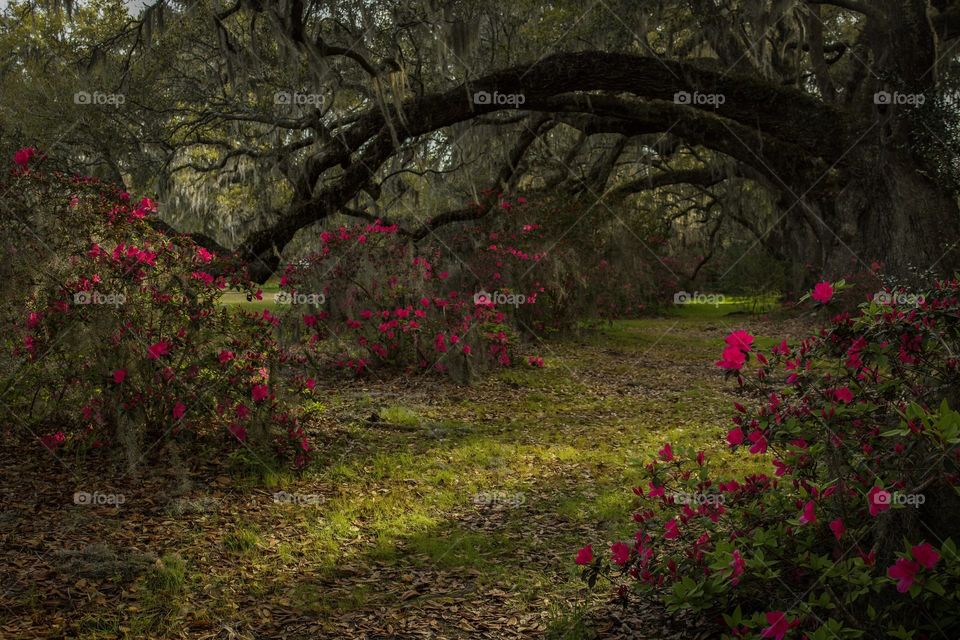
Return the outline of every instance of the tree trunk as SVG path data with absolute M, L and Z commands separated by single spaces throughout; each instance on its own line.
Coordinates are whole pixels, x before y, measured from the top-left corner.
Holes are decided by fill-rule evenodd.
M 783 236 L 784 252 L 793 262 L 792 280 L 802 289 L 807 288 L 819 277 L 837 279 L 870 269 L 874 262 L 882 265 L 881 273 L 893 275 L 906 283 L 929 287 L 930 278 L 922 276 L 926 271 L 941 276 L 951 276 L 960 271 L 960 212 L 956 199 L 951 193 L 917 170 L 917 164 L 906 155 L 872 148 L 855 151 L 848 178 L 839 192 L 821 194 L 796 205 L 784 221 Z

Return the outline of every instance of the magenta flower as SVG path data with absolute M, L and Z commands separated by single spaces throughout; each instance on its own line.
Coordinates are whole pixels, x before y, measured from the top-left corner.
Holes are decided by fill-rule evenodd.
M 169 354 L 171 346 L 170 341 L 160 341 L 148 347 L 147 352 L 147 357 L 152 360 L 154 360 Z
M 113 371 L 113 382 L 116 384 L 120 384 L 126 379 L 127 373 L 126 369 L 118 369 Z
M 648 497 L 663 497 L 665 493 L 665 487 L 661 486 L 657 487 L 652 481 L 648 483 L 649 490 Z
M 579 565 L 585 565 L 591 563 L 593 560 L 592 545 L 587 545 L 579 550 L 575 560 L 575 563 Z
M 732 560 L 729 565 L 731 569 L 731 584 L 736 587 L 740 581 L 739 577 L 745 572 L 745 563 L 739 551 L 735 549 L 732 553 Z
M 253 401 L 257 402 L 261 401 L 265 399 L 269 396 L 269 388 L 263 384 L 254 385 L 251 390 L 251 396 Z
M 940 555 L 932 546 L 927 543 L 911 547 L 911 554 L 914 560 L 927 569 L 932 570 L 939 560 Z
M 823 281 L 816 284 L 811 294 L 812 299 L 823 304 L 827 304 L 832 299 L 834 292 L 833 288 L 830 282 L 827 281 Z
M 186 405 L 179 401 L 177 401 L 174 406 L 172 412 L 173 418 L 178 421 L 185 413 L 187 408 Z
M 242 426 L 234 424 L 228 425 L 228 430 L 231 434 L 234 437 L 241 442 L 246 441 L 247 437 L 246 429 Z
M 749 434 L 749 441 L 754 444 L 750 449 L 750 453 L 755 454 L 762 454 L 767 452 L 767 442 L 763 434 L 760 430 L 755 430 Z
M 845 404 L 849 404 L 854 400 L 854 396 L 851 390 L 847 387 L 842 387 L 833 390 L 833 396 L 834 400 L 841 402 Z
M 890 509 L 891 498 L 891 494 L 880 487 L 874 486 L 868 493 L 868 498 L 869 512 L 872 517 L 876 517 L 880 513 Z
M 737 330 L 728 335 L 725 340 L 726 344 L 745 352 L 750 351 L 754 340 L 754 336 L 743 330 Z
M 901 593 L 907 592 L 914 582 L 916 573 L 920 570 L 920 564 L 905 558 L 900 558 L 891 566 L 887 569 L 887 576 L 892 579 L 897 580 L 897 590 Z
M 671 447 L 669 443 L 666 443 L 662 449 L 658 451 L 660 458 L 664 461 L 669 462 L 673 460 L 673 455 Z
M 780 611 L 772 611 L 765 614 L 769 626 L 762 631 L 761 638 L 771 638 L 775 640 L 782 640 L 790 628 L 797 626 L 799 622 L 798 620 L 788 621 L 784 612 Z
M 835 537 L 839 541 L 841 537 L 846 530 L 845 526 L 841 518 L 837 518 L 829 523 L 829 526 Z
M 733 371 L 738 371 L 742 368 L 746 358 L 745 353 L 735 346 L 727 346 L 722 353 L 721 360 L 715 363 L 717 367 Z
M 678 537 L 679 533 L 677 521 L 675 519 L 671 519 L 666 523 L 665 528 L 666 532 L 664 536 L 665 539 L 674 539 Z
M 612 562 L 623 567 L 629 560 L 630 554 L 630 547 L 626 544 L 622 542 L 617 542 L 611 546 L 612 558 Z
M 745 437 L 743 432 L 740 427 L 736 427 L 728 432 L 727 439 L 730 446 L 735 446 L 743 443 Z
M 32 147 L 24 147 L 15 152 L 13 159 L 15 163 L 22 169 L 25 169 L 30 160 L 36 154 L 36 149 Z
M 812 499 L 805 504 L 801 515 L 798 521 L 802 524 L 816 523 L 815 503 Z

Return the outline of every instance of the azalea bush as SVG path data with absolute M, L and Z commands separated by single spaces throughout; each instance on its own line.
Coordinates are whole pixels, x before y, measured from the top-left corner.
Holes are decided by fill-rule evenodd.
M 47 447 L 98 448 L 123 445 L 132 464 L 165 439 L 189 432 L 211 434 L 234 446 L 246 445 L 267 452 L 280 449 L 301 466 L 308 460 L 310 446 L 294 414 L 284 407 L 293 390 L 275 373 L 293 357 L 277 345 L 272 314 L 231 313 L 216 303 L 224 289 L 234 288 L 256 297 L 260 294 L 227 257 L 218 257 L 184 237 L 171 237 L 155 229 L 151 222 L 157 206 L 148 198 L 138 199 L 91 178 L 68 176 L 35 168 L 35 151 L 22 150 L 4 188 L 6 194 L 1 221 L 6 249 L 2 266 L 7 303 L 5 356 L 14 369 L 3 382 L 4 399 L 20 420 Z
M 704 452 L 675 450 L 667 443 L 647 468 L 647 485 L 637 488 L 636 534 L 633 540 L 615 542 L 608 553 L 594 555 L 592 545 L 580 550 L 577 561 L 590 582 L 603 575 L 620 584 L 622 596 L 634 589 L 655 594 L 672 609 L 688 609 L 717 616 L 731 638 L 950 638 L 960 635 L 960 561 L 953 538 L 960 524 L 960 415 L 956 410 L 960 401 L 960 283 L 954 278 L 921 293 L 892 290 L 855 310 L 835 312 L 828 327 L 794 345 L 783 340 L 766 350 L 745 330 L 730 334 L 717 366 L 739 385 L 745 400 L 736 404 L 726 444 L 736 453 L 769 462 L 769 471 L 735 479 L 717 479 Z M 834 285 L 821 281 L 808 297 L 829 311 L 838 301 Z
M 286 267 L 277 301 L 289 304 L 284 315 L 303 325 L 296 333 L 317 371 L 331 366 L 359 373 L 380 368 L 440 371 L 466 382 L 479 370 L 515 363 L 524 319 L 533 317 L 543 289 L 535 280 L 522 284 L 510 277 L 544 257 L 523 246 L 537 230 L 531 225 L 523 225 L 506 244 L 494 233 L 485 234 L 474 228 L 460 230 L 461 238 L 488 240 L 489 244 L 461 252 L 445 243 L 419 245 L 399 234 L 398 226 L 374 222 L 320 232 L 320 250 Z

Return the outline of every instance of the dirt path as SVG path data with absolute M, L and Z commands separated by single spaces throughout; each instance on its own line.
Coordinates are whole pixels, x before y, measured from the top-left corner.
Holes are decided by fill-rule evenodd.
M 317 390 L 312 434 L 322 458 L 308 474 L 298 477 L 265 469 L 241 453 L 201 467 L 189 467 L 165 450 L 138 479 L 105 470 L 101 462 L 51 458 L 14 433 L 3 438 L 0 485 L 5 497 L 0 516 L 0 560 L 4 568 L 0 592 L 0 637 L 355 638 L 698 637 L 690 621 L 672 619 L 650 604 L 636 603 L 627 610 L 611 603 L 610 589 L 585 590 L 571 561 L 577 548 L 590 541 L 596 550 L 615 539 L 631 537 L 630 519 L 639 469 L 664 442 L 722 452 L 731 389 L 711 365 L 735 318 L 671 318 L 620 323 L 578 339 L 540 345 L 528 351 L 544 356 L 545 369 L 518 368 L 501 372 L 465 389 L 432 377 L 374 380 Z M 124 495 L 123 505 L 76 505 L 76 492 Z M 751 318 L 749 326 L 771 336 L 772 326 Z

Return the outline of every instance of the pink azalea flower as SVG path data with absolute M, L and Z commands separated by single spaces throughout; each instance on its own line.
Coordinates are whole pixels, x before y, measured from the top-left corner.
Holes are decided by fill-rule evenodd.
M 842 387 L 833 390 L 833 396 L 834 400 L 842 402 L 845 404 L 849 404 L 853 402 L 854 396 L 851 390 L 847 387 Z
M 57 448 L 65 442 L 65 435 L 61 430 L 51 435 L 43 436 L 40 438 L 42 446 L 52 451 Z
M 206 249 L 202 247 L 196 247 L 196 254 L 199 259 L 204 263 L 209 263 L 213 259 L 214 255 Z
M 620 566 L 624 565 L 629 561 L 630 555 L 630 547 L 626 544 L 622 542 L 617 542 L 611 546 L 612 558 L 612 562 Z
M 716 366 L 725 369 L 733 371 L 738 371 L 742 368 L 746 358 L 745 353 L 735 346 L 727 346 L 722 353 L 721 360 L 716 362 Z
M 234 424 L 228 426 L 229 432 L 237 439 L 242 442 L 247 440 L 247 434 L 246 429 L 242 426 Z
M 817 519 L 815 512 L 815 504 L 812 499 L 805 504 L 801 515 L 798 521 L 802 524 L 806 524 L 815 523 Z
M 763 434 L 760 430 L 754 430 L 749 436 L 749 441 L 754 444 L 750 449 L 750 453 L 755 454 L 762 454 L 767 452 L 767 442 Z
M 261 401 L 265 399 L 269 396 L 269 389 L 266 385 L 262 384 L 258 384 L 253 386 L 251 390 L 251 396 L 253 401 L 257 402 Z
M 799 620 L 788 621 L 784 612 L 780 611 L 772 611 L 765 614 L 767 622 L 770 626 L 764 629 L 760 636 L 763 638 L 771 638 L 775 640 L 783 640 L 789 629 L 799 624 Z
M 887 569 L 887 576 L 892 579 L 897 580 L 897 590 L 901 593 L 908 591 L 914 582 L 916 573 L 920 570 L 920 564 L 905 558 L 900 558 L 891 566 Z
M 745 572 L 745 562 L 742 557 L 742 556 L 738 550 L 733 550 L 732 555 L 732 560 L 729 565 L 732 571 L 731 574 L 731 584 L 737 586 L 740 581 L 739 577 Z
M 827 304 L 832 299 L 834 292 L 833 288 L 830 282 L 827 281 L 823 281 L 816 284 L 811 294 L 812 299 L 823 304 Z
M 876 517 L 880 513 L 890 509 L 891 494 L 880 487 L 874 486 L 868 493 L 868 498 L 869 512 L 872 517 Z
M 218 354 L 218 359 L 220 363 L 224 363 L 228 362 L 233 359 L 234 359 L 235 355 L 232 351 L 227 350 L 223 350 Z
M 839 541 L 841 537 L 846 530 L 845 526 L 841 518 L 837 518 L 829 523 L 829 526 L 835 537 Z
M 652 481 L 648 483 L 649 491 L 647 495 L 652 498 L 655 497 L 663 497 L 665 494 L 665 487 L 663 486 L 657 487 Z
M 675 519 L 671 519 L 666 523 L 665 528 L 666 532 L 664 536 L 665 539 L 674 539 L 678 537 L 679 533 L 677 521 Z
M 179 420 L 185 414 L 187 407 L 182 402 L 178 401 L 174 405 L 172 413 L 174 419 Z
M 154 360 L 169 354 L 171 346 L 170 341 L 160 341 L 150 346 L 147 351 L 147 358 Z
M 32 147 L 24 147 L 15 152 L 13 159 L 15 163 L 22 169 L 25 169 L 30 160 L 36 154 L 36 149 Z
M 581 565 L 585 565 L 591 563 L 593 560 L 592 545 L 587 545 L 579 550 L 575 560 L 576 564 Z
M 754 341 L 754 336 L 743 330 L 737 330 L 728 335 L 725 339 L 726 344 L 745 352 L 750 350 Z
M 124 369 L 118 369 L 113 371 L 113 381 L 115 384 L 119 384 L 123 382 L 127 375 L 127 371 Z
M 672 461 L 674 456 L 673 455 L 671 447 L 669 443 L 666 443 L 665 445 L 658 453 L 661 459 L 667 462 Z
M 914 560 L 927 569 L 932 570 L 939 560 L 940 555 L 932 546 L 927 543 L 911 547 L 911 554 Z
M 742 444 L 744 441 L 745 435 L 740 427 L 736 427 L 728 432 L 727 441 L 731 447 Z
M 311 391 L 315 388 L 316 384 L 316 382 L 313 378 L 309 378 L 306 382 L 306 387 Z

